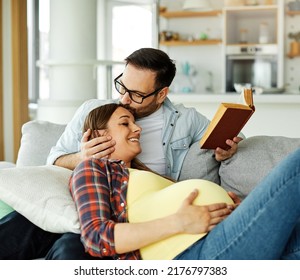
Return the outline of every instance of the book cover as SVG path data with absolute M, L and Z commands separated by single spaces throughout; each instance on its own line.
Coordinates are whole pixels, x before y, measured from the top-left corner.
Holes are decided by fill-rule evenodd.
M 231 147 L 226 144 L 226 139 L 232 139 L 238 135 L 242 129 L 254 112 L 255 108 L 253 104 L 253 96 L 252 89 L 244 89 L 244 99 L 246 104 L 226 103 L 221 103 L 216 113 L 200 141 L 200 147 L 203 149 L 215 149 L 219 147 L 225 150 L 227 150 Z

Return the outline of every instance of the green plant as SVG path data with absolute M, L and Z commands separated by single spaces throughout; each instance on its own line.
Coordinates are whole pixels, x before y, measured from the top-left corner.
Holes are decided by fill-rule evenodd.
M 288 34 L 288 38 L 293 39 L 298 42 L 300 42 L 300 30 L 299 32 L 291 33 Z

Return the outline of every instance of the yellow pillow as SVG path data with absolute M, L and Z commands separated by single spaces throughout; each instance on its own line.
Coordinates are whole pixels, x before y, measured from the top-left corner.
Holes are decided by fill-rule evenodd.
M 195 199 L 194 204 L 199 205 L 204 205 L 222 202 L 229 204 L 234 203 L 228 195 L 226 191 L 215 183 L 209 181 L 198 179 L 194 179 L 183 181 L 176 183 L 154 174 L 150 172 L 130 169 L 130 176 L 127 197 L 128 214 L 129 222 L 135 223 L 139 222 L 143 222 L 163 217 L 175 213 L 181 205 L 184 199 L 195 189 L 199 189 L 199 196 Z M 172 259 L 191 245 L 207 234 L 205 233 L 201 234 L 179 234 L 140 249 L 141 254 L 143 259 L 148 260 L 156 260 Z

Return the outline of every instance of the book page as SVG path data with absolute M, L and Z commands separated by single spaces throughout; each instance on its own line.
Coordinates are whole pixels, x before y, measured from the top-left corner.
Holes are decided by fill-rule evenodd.
M 241 104 L 243 104 L 252 108 L 254 107 L 253 97 L 253 93 L 251 88 L 244 88 L 240 95 L 239 96 L 239 101 L 236 103 Z

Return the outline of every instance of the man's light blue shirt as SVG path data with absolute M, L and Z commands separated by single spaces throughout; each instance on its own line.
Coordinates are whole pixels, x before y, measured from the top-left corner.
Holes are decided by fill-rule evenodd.
M 178 180 L 184 159 L 191 145 L 201 139 L 210 121 L 204 116 L 198 112 L 197 112 L 195 108 L 187 108 L 180 104 L 173 104 L 168 98 L 163 102 L 164 110 L 164 124 L 162 138 L 161 140 L 166 159 L 166 175 Z M 104 100 L 92 99 L 84 103 L 79 107 L 71 121 L 68 124 L 64 132 L 56 145 L 51 150 L 47 160 L 47 164 L 53 164 L 58 157 L 65 155 L 79 152 L 81 143 L 83 126 L 85 118 L 91 110 L 99 106 L 109 103 L 118 103 L 120 100 Z

